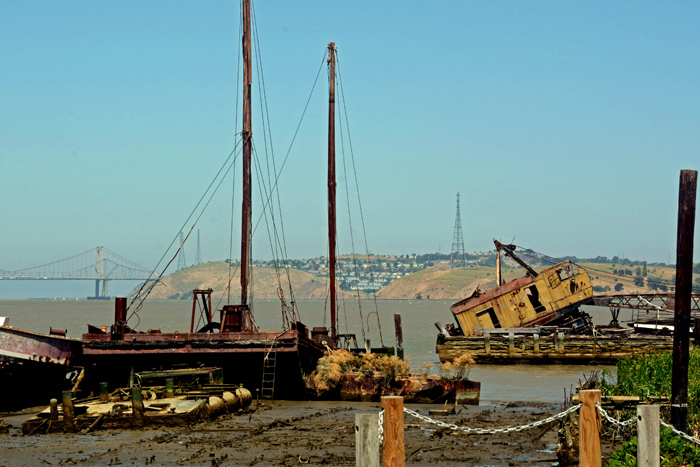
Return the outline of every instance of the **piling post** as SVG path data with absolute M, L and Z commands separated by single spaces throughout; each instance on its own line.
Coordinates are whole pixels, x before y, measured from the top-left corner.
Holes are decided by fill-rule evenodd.
M 165 383 L 165 390 L 164 394 L 165 398 L 170 398 L 174 397 L 175 393 L 174 392 L 174 378 L 166 378 Z
M 691 316 L 690 310 L 691 306 L 693 255 L 693 244 L 696 204 L 697 179 L 698 171 L 690 170 L 682 170 L 680 176 L 678 218 L 676 275 L 672 381 L 671 414 L 671 422 L 677 430 L 686 432 L 687 424 L 687 418 L 689 343 L 689 332 Z
M 579 420 L 579 467 L 602 467 L 602 459 L 600 433 L 601 427 L 600 413 L 595 406 L 596 402 L 600 405 L 601 399 L 601 395 L 600 390 L 584 390 L 580 392 L 581 405 Z
M 58 403 L 57 399 L 53 398 L 50 401 L 50 420 L 54 421 L 58 420 Z
M 71 390 L 61 392 L 62 394 L 63 418 L 64 426 L 64 431 L 69 432 L 74 432 L 74 408 L 72 399 L 73 395 Z
M 535 353 L 539 353 L 540 349 L 540 341 L 539 339 L 540 337 L 538 333 L 535 333 L 533 336 L 533 349 Z
M 383 396 L 381 399 L 381 406 L 384 412 L 383 419 L 383 436 L 382 467 L 405 467 L 404 440 L 404 425 L 403 402 L 403 397 L 399 396 Z
M 372 353 L 371 348 L 371 344 L 370 339 L 367 339 L 365 342 L 365 348 L 366 354 L 370 354 Z
M 106 382 L 101 382 L 100 384 L 99 382 L 100 396 L 100 401 L 105 402 L 109 401 L 108 383 Z
M 403 335 L 402 332 L 401 315 L 400 313 L 395 313 L 394 318 L 396 338 L 396 356 L 402 359 L 404 358 Z
M 143 425 L 143 418 L 144 408 L 142 391 L 140 387 L 134 387 L 131 389 L 133 424 L 135 427 L 139 427 Z
M 379 452 L 378 415 L 374 414 L 355 414 L 356 467 L 379 467 L 380 463 Z
M 660 467 L 660 415 L 659 406 L 649 405 L 639 405 L 637 408 L 637 430 L 638 434 L 637 457 L 637 467 Z

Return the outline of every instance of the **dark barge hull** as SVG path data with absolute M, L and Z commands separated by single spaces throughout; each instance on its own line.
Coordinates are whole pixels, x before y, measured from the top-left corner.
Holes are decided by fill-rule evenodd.
M 477 363 L 498 364 L 615 364 L 618 360 L 636 354 L 662 350 L 672 350 L 674 340 L 670 337 L 654 336 L 592 336 L 580 335 L 564 336 L 555 334 L 548 336 L 539 336 L 530 334 L 495 335 L 461 337 L 448 337 L 438 336 L 436 348 L 441 362 L 451 361 L 467 351 Z
M 132 367 L 134 372 L 204 366 L 223 368 L 225 384 L 243 384 L 255 396 L 257 391 L 262 394 L 264 357 L 275 358 L 274 399 L 302 400 L 306 398 L 305 377 L 313 371 L 319 358 L 323 356 L 324 347 L 296 330 L 281 332 L 162 333 L 152 334 L 125 334 L 123 340 L 114 340 L 111 334 L 83 334 L 83 359 L 86 369 L 87 385 L 96 386 L 100 382 L 108 382 L 111 387 L 126 386 Z
M 73 365 L 79 358 L 82 350 L 80 341 L 66 338 L 41 334 L 8 327 L 0 327 L 0 399 L 0 411 L 12 410 L 26 407 L 33 404 L 47 404 L 51 398 L 60 399 L 61 391 L 71 385 L 65 376 L 74 370 Z

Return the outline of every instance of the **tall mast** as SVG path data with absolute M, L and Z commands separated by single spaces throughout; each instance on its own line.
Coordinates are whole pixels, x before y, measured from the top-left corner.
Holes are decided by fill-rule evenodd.
M 251 110 L 252 106 L 251 91 L 252 74 L 251 53 L 251 27 L 250 0 L 242 0 L 243 28 L 242 42 L 243 58 L 243 77 L 244 81 L 243 96 L 243 128 L 242 132 L 243 144 L 243 189 L 242 212 L 241 264 L 240 271 L 241 293 L 241 305 L 248 305 L 249 270 L 250 262 L 252 216 L 251 161 L 252 137 Z
M 329 262 L 331 318 L 331 340 L 334 345 L 337 339 L 336 320 L 336 203 L 336 186 L 335 163 L 335 56 L 336 50 L 335 43 L 331 42 L 328 46 L 329 88 L 328 164 L 328 197 L 329 251 Z

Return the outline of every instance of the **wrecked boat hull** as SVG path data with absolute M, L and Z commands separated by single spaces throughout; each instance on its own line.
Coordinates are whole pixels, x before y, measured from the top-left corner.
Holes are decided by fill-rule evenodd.
M 74 370 L 73 364 L 79 359 L 82 350 L 80 341 L 66 338 L 41 334 L 3 326 L 0 330 L 0 381 L 4 382 L 0 387 L 0 411 L 12 410 L 34 404 L 47 403 L 49 399 L 60 396 L 61 392 L 70 382 L 65 376 Z
M 482 336 L 458 337 L 446 337 L 438 334 L 436 349 L 441 362 L 449 362 L 467 352 L 477 363 L 492 364 L 614 364 L 619 360 L 632 355 L 655 351 L 673 350 L 673 338 L 658 336 L 595 336 L 581 335 L 569 336 L 558 334 L 547 336 L 539 336 L 531 334 L 487 335 Z
M 157 369 L 195 368 L 200 366 L 219 367 L 223 369 L 224 382 L 228 384 L 242 384 L 252 392 L 262 394 L 262 387 L 264 360 L 266 356 L 275 359 L 274 399 L 304 400 L 306 393 L 304 377 L 313 371 L 319 358 L 323 355 L 323 348 L 300 332 L 293 330 L 282 332 L 168 333 L 146 334 L 126 334 L 123 340 L 114 340 L 111 334 L 83 334 L 83 357 L 86 369 L 86 383 L 92 387 L 101 382 L 108 382 L 112 385 L 125 386 L 133 367 L 135 373 Z M 271 350 L 273 341 L 276 346 Z

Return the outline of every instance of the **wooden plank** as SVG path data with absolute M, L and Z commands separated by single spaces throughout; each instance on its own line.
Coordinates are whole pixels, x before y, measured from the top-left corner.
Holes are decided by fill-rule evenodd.
M 596 402 L 600 403 L 601 399 L 601 394 L 599 390 L 585 390 L 580 392 L 582 406 L 580 410 L 579 429 L 579 467 L 602 467 L 601 443 L 600 436 L 601 425 L 600 414 L 598 410 L 595 406 Z
M 403 397 L 399 396 L 383 396 L 381 399 L 381 406 L 384 411 L 383 420 L 383 435 L 384 439 L 382 455 L 382 467 L 405 467 L 404 440 L 404 434 Z
M 378 429 L 378 414 L 355 414 L 356 467 L 380 467 Z
M 637 407 L 637 429 L 638 435 L 637 458 L 637 467 L 660 467 L 660 407 L 657 405 L 641 405 Z

